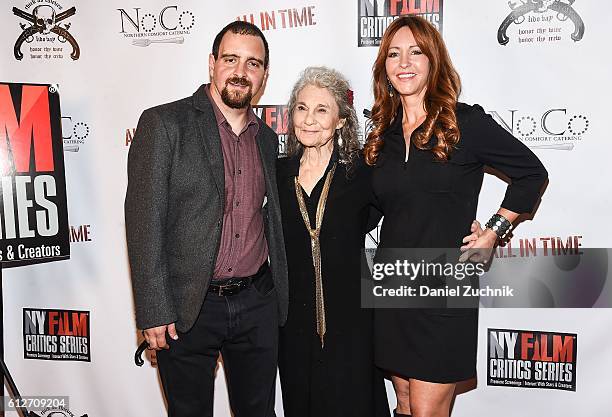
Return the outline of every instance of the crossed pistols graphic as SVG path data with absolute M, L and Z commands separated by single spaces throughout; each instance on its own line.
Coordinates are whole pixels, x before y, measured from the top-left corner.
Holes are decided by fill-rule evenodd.
M 575 0 L 567 0 L 567 2 L 560 0 L 521 0 L 522 5 L 514 1 L 509 1 L 508 4 L 512 8 L 512 12 L 507 16 L 498 29 L 497 38 L 500 45 L 505 45 L 509 42 L 509 38 L 506 33 L 507 29 L 513 23 L 520 24 L 525 20 L 524 15 L 531 12 L 542 13 L 550 9 L 557 12 L 557 17 L 560 21 L 564 21 L 569 18 L 574 24 L 574 31 L 570 37 L 575 41 L 581 40 L 584 34 L 584 24 L 581 18 L 572 6 Z
M 48 5 L 39 5 L 33 9 L 33 13 L 28 13 L 13 6 L 13 14 L 31 23 L 31 26 L 21 23 L 20 25 L 23 30 L 16 42 L 14 48 L 14 55 L 17 60 L 22 60 L 24 55 L 21 51 L 21 47 L 24 41 L 31 42 L 33 35 L 38 34 L 46 35 L 52 32 L 58 35 L 58 41 L 63 42 L 68 41 L 71 45 L 73 49 L 70 57 L 74 60 L 79 59 L 80 53 L 80 49 L 78 44 L 68 30 L 70 26 L 69 22 L 65 27 L 58 26 L 60 22 L 72 16 L 76 13 L 76 8 L 72 7 L 56 15 L 55 9 Z

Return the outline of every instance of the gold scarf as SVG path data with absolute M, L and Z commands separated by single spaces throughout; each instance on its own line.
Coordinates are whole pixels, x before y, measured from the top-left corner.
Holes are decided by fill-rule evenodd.
M 325 306 L 324 299 L 322 278 L 320 242 L 319 238 L 329 190 L 332 179 L 334 175 L 337 163 L 334 163 L 331 169 L 327 174 L 321 195 L 317 205 L 315 224 L 315 229 L 311 228 L 309 216 L 299 182 L 297 175 L 294 180 L 296 195 L 303 220 L 310 235 L 311 241 L 312 256 L 315 276 L 316 310 L 317 333 L 321 341 L 321 347 L 324 347 L 324 338 L 326 331 Z

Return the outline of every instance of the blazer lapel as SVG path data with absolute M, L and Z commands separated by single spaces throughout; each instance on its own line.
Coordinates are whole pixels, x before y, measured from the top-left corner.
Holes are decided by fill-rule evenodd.
M 221 141 L 213 108 L 204 90 L 205 85 L 201 85 L 193 96 L 194 107 L 202 112 L 197 119 L 198 129 L 204 148 L 205 153 L 209 160 L 214 181 L 221 200 L 224 201 L 225 190 L 224 177 L 224 170 L 223 155 L 221 145 Z

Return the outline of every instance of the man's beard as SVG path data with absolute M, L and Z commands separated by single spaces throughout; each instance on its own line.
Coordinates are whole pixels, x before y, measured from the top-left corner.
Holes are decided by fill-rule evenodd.
M 236 109 L 242 109 L 248 107 L 252 99 L 252 83 L 245 77 L 234 76 L 227 79 L 224 87 L 221 92 L 221 96 L 222 100 L 228 107 Z M 231 83 L 243 86 L 249 86 L 248 91 L 244 92 L 236 91 L 229 92 L 228 85 Z

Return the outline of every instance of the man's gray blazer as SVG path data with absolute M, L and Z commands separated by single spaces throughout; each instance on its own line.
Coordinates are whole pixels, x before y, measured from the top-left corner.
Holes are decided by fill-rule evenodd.
M 184 332 L 192 327 L 201 309 L 214 268 L 220 243 L 225 196 L 223 156 L 217 122 L 209 99 L 202 85 L 191 97 L 145 110 L 140 118 L 128 159 L 128 184 L 125 203 L 126 233 L 134 296 L 137 327 L 143 329 L 176 322 L 177 330 Z M 270 266 L 276 290 L 280 323 L 284 324 L 287 315 L 288 297 L 287 269 L 275 170 L 278 147 L 278 136 L 260 120 L 260 128 L 256 138 L 265 177 L 267 204 L 263 210 L 266 237 L 269 249 Z

